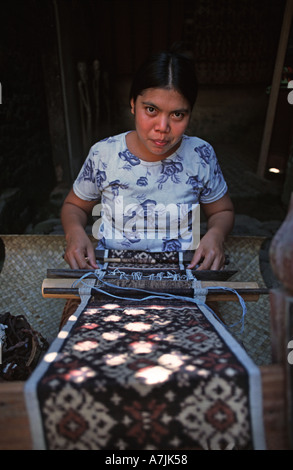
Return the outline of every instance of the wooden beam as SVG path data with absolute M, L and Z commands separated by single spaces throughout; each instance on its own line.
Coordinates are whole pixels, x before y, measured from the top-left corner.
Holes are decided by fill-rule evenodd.
M 123 295 L 122 290 L 118 287 L 128 287 L 127 295 L 130 296 L 138 293 L 134 289 L 141 289 L 146 291 L 144 295 L 148 295 L 148 291 L 152 291 L 158 293 L 167 293 L 184 296 L 193 296 L 193 289 L 192 284 L 188 281 L 176 281 L 171 282 L 167 280 L 156 281 L 146 280 L 134 280 L 136 281 L 122 279 L 114 280 L 112 279 L 109 281 L 114 287 L 105 286 L 101 285 L 101 289 L 115 295 Z M 269 289 L 260 289 L 256 282 L 237 282 L 201 281 L 201 288 L 208 290 L 207 295 L 207 300 L 212 301 L 238 301 L 238 297 L 235 293 L 228 291 L 224 291 L 222 287 L 236 290 L 242 297 L 245 301 L 257 301 L 260 295 L 269 293 Z M 78 283 L 76 287 L 72 287 L 74 283 L 79 281 L 79 278 L 63 278 L 45 278 L 42 284 L 42 296 L 45 298 L 61 298 L 66 299 L 75 298 L 79 298 Z M 92 296 L 96 293 L 92 288 Z
M 288 433 L 288 422 L 286 396 L 286 383 L 284 367 L 280 364 L 274 364 L 272 365 L 264 366 L 260 367 L 262 378 L 263 404 L 263 411 L 266 440 L 267 450 L 290 450 L 290 445 Z
M 24 382 L 0 382 L 0 450 L 28 450 L 32 448 L 32 442 L 30 433 L 29 420 L 26 407 L 23 390 L 24 386 Z
M 287 45 L 292 21 L 293 11 L 293 0 L 287 0 L 284 13 L 282 27 L 280 36 L 273 77 L 271 89 L 264 130 L 260 154 L 257 171 L 257 176 L 264 177 L 272 134 L 279 92 Z

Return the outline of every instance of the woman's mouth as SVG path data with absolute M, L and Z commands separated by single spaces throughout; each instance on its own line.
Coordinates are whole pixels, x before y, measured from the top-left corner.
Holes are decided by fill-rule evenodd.
M 168 142 L 163 140 L 153 140 L 153 142 L 157 147 L 161 147 L 161 148 L 167 145 Z

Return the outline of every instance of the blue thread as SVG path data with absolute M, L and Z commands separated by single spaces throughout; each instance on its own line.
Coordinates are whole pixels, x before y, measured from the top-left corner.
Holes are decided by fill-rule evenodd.
M 194 303 L 197 305 L 201 305 L 206 307 L 215 318 L 221 323 L 223 327 L 228 328 L 232 328 L 240 324 L 241 324 L 240 334 L 244 333 L 244 322 L 247 311 L 246 305 L 244 300 L 236 290 L 234 289 L 223 286 L 209 287 L 208 290 L 219 289 L 225 290 L 236 294 L 239 300 L 240 304 L 242 308 L 242 314 L 241 319 L 233 324 L 229 325 L 225 325 L 212 309 L 204 302 L 198 298 L 196 296 L 192 298 L 168 293 L 159 293 L 143 289 L 131 287 L 119 286 L 110 283 L 103 280 L 105 273 L 100 272 L 97 270 L 93 272 L 89 272 L 85 274 L 79 279 L 75 281 L 72 285 L 73 288 L 80 282 L 86 285 L 88 285 L 82 281 L 93 273 L 97 278 L 101 282 L 106 286 L 111 287 L 116 289 L 127 290 L 134 290 L 140 292 L 148 293 L 152 295 L 137 299 L 139 298 L 121 297 L 110 293 L 96 286 L 91 287 L 98 292 L 117 299 L 133 301 L 143 301 L 157 298 L 169 300 L 172 299 L 184 301 Z

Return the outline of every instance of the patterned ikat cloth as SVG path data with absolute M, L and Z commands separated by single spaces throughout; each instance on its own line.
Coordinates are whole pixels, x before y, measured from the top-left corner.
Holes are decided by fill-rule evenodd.
M 26 395 L 35 449 L 111 449 L 115 450 L 190 449 L 265 449 L 263 428 L 260 373 L 257 368 L 240 345 L 207 309 L 174 301 L 170 304 L 158 299 L 155 304 L 124 301 L 113 303 L 92 300 L 75 316 L 71 317 L 26 385 Z

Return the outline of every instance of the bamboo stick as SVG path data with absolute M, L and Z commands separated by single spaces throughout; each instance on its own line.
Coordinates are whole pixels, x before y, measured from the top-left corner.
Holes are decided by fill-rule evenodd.
M 190 281 L 181 281 L 171 282 L 168 280 L 155 281 L 145 280 L 135 280 L 115 279 L 111 281 L 112 287 L 100 285 L 102 290 L 114 295 L 123 296 L 123 290 L 119 287 L 127 287 L 127 296 L 139 295 L 137 289 L 142 289 L 141 295 L 146 296 L 148 291 L 152 291 L 156 293 L 162 293 L 194 297 L 194 290 Z M 230 300 L 234 301 L 238 300 L 237 295 L 230 291 L 226 291 L 220 288 L 225 287 L 229 289 L 233 289 L 247 301 L 258 301 L 259 295 L 268 294 L 270 289 L 259 288 L 258 284 L 254 282 L 226 282 L 226 283 L 206 281 L 201 281 L 201 287 L 207 290 L 207 300 Z M 75 279 L 56 279 L 48 278 L 43 280 L 42 289 L 42 294 L 44 298 L 79 298 L 79 286 L 72 287 L 74 283 L 80 281 L 79 278 Z M 91 296 L 98 293 L 97 289 L 91 288 Z M 79 285 L 82 286 L 81 282 Z

